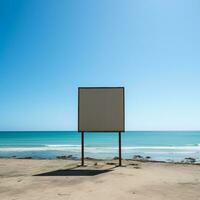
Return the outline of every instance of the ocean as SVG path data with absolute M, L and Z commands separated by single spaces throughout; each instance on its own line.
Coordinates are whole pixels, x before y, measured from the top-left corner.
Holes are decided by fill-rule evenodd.
M 152 160 L 165 161 L 175 161 L 179 162 L 186 158 L 190 157 L 195 158 L 197 162 L 200 162 L 200 131 L 129 131 L 122 133 L 122 154 L 123 158 L 132 158 L 136 155 L 146 156 L 150 156 Z M 53 159 L 58 156 L 71 155 L 80 159 L 81 148 L 80 143 L 81 134 L 75 131 L 10 131 L 8 132 L 0 131 L 0 157 L 22 157 L 45 158 Z M 85 133 L 85 157 L 108 159 L 118 156 L 118 133 Z

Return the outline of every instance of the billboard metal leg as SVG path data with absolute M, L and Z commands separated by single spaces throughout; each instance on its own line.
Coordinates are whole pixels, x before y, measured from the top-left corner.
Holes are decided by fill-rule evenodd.
M 81 132 L 81 166 L 84 166 L 84 132 Z
M 121 159 L 122 161 L 121 152 L 121 132 L 119 132 L 119 166 L 121 166 Z

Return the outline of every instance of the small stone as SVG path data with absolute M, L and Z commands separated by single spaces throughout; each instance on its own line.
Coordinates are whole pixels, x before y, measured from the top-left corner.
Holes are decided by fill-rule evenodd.
M 21 159 L 32 159 L 32 157 L 20 157 L 22 158 L 18 158 Z
M 66 155 L 68 156 L 62 155 L 64 156 L 58 156 L 55 158 L 60 159 L 74 159 L 76 158 L 71 155 Z
M 140 155 L 135 155 L 133 158 L 133 160 L 144 160 L 144 157 Z
M 105 163 L 108 165 L 115 165 L 117 163 L 110 162 Z
M 97 160 L 95 158 L 87 157 L 84 158 L 87 160 Z
M 186 158 L 181 162 L 186 163 L 195 163 L 196 161 L 196 159 L 191 157 L 187 157 L 189 158 Z

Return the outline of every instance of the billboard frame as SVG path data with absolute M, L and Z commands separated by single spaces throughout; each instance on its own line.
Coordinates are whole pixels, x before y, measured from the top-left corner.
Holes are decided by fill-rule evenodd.
M 118 133 L 118 137 L 119 151 L 119 166 L 123 165 L 122 164 L 121 147 L 121 132 L 125 132 L 125 88 L 123 87 L 78 87 L 78 132 L 81 132 L 81 166 L 84 166 L 84 133 L 87 132 L 91 133 L 91 132 L 95 133 L 105 132 L 109 132 Z M 97 131 L 88 131 L 80 130 L 79 126 L 80 118 L 79 111 L 80 113 L 80 107 L 79 102 L 80 104 L 80 90 L 83 89 L 122 89 L 123 93 L 123 130 L 109 131 L 105 130 Z
M 96 131 L 88 131 L 80 130 L 79 126 L 80 118 L 79 114 L 80 110 L 80 104 L 79 106 L 80 100 L 80 90 L 83 89 L 122 89 L 123 91 L 123 130 L 120 130 L 120 132 L 125 132 L 125 88 L 123 87 L 78 87 L 78 132 L 83 132 L 81 131 L 88 132 L 94 132 L 92 133 L 98 132 L 96 133 L 103 132 L 119 132 L 119 130 L 107 131 L 108 130 Z

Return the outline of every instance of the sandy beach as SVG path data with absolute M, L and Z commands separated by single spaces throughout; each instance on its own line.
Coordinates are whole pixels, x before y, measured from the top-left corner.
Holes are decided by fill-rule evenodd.
M 117 167 L 113 164 L 117 164 L 117 160 L 104 161 L 92 160 L 86 160 L 87 166 L 85 167 L 80 167 L 77 165 L 81 162 L 77 160 L 63 160 L 59 159 L 51 160 L 21 159 L 0 159 L 0 199 L 5 200 L 37 200 L 41 199 L 44 200 L 64 199 L 75 200 L 92 200 L 111 199 L 115 200 L 120 199 L 128 200 L 132 199 L 143 200 L 181 200 L 189 200 L 187 199 L 196 200 L 200 199 L 200 194 L 199 190 L 200 186 L 200 167 L 199 165 L 150 162 L 130 161 L 123 161 L 123 167 Z

